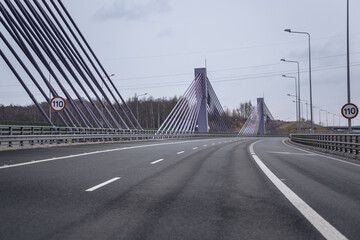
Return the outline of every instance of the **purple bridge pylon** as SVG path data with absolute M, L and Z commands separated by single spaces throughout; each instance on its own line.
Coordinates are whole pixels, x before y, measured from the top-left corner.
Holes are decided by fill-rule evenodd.
M 272 115 L 269 110 L 264 101 L 264 98 L 257 98 L 257 106 L 254 108 L 249 117 L 241 129 L 238 134 L 239 136 L 262 135 L 270 134 L 271 135 L 278 135 L 282 134 Z
M 208 78 L 206 68 L 197 68 L 195 71 L 195 78 L 170 113 L 158 130 L 156 134 L 174 134 L 193 133 L 197 132 L 202 133 L 227 133 L 231 132 L 231 126 L 224 111 Z

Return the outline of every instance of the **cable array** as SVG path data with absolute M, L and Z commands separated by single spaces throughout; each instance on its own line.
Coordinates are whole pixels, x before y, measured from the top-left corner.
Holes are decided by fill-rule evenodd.
M 279 135 L 282 133 L 281 132 L 271 113 L 265 103 L 263 98 L 258 98 L 258 102 L 256 107 L 253 110 L 238 134 L 239 136 L 256 135 L 265 135 L 267 131 L 268 132 L 272 135 Z
M 5 31 L 0 31 L 0 37 L 11 54 L 6 55 L 0 48 L 0 54 L 15 76 L 50 125 L 54 126 L 51 117 L 43 109 L 31 90 L 27 86 L 26 81 L 31 80 L 46 102 L 50 103 L 50 98 L 46 92 L 50 92 L 52 96 L 63 96 L 69 104 L 67 108 L 57 114 L 63 124 L 68 127 L 81 128 L 138 129 L 142 129 L 134 115 L 116 88 L 108 74 L 98 59 L 67 10 L 60 0 L 38 0 L 23 0 L 0 0 L 0 21 Z M 54 80 L 51 83 L 46 74 Z
M 198 122 L 202 100 L 206 97 L 206 103 L 208 124 L 209 132 L 230 132 L 231 126 L 223 109 L 209 80 L 207 77 L 201 74 L 197 74 L 195 78 L 182 96 L 158 130 L 156 134 L 177 134 L 194 133 L 196 130 Z M 204 94 L 204 84 L 206 84 L 207 91 L 205 96 Z M 201 80 L 205 78 L 205 81 Z

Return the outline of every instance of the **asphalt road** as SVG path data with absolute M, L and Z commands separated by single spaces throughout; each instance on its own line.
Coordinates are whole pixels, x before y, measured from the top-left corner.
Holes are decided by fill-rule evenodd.
M 333 158 L 295 148 L 284 143 L 284 138 L 229 138 L 223 139 L 179 140 L 84 145 L 17 151 L 0 152 L 0 239 L 198 239 L 360 239 L 360 163 L 349 159 Z

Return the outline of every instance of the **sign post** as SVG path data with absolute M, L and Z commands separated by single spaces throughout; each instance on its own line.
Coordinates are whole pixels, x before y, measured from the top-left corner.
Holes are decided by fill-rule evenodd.
M 65 109 L 66 105 L 66 101 L 61 97 L 59 96 L 55 96 L 57 97 L 52 98 L 50 102 L 50 106 L 54 111 L 59 112 Z
M 341 110 L 342 115 L 350 121 L 358 115 L 359 111 L 358 107 L 354 104 L 352 103 L 348 103 L 344 105 Z M 351 133 L 351 125 L 349 125 L 349 133 Z

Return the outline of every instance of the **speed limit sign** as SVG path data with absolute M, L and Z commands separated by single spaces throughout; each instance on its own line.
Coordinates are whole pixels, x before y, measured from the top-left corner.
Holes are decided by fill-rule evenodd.
M 57 96 L 53 98 L 52 98 L 50 102 L 50 105 L 52 109 L 53 110 L 57 112 L 59 112 L 65 109 L 66 105 L 66 103 L 64 99 L 61 97 Z
M 357 106 L 355 104 L 349 103 L 347 104 L 346 104 L 342 107 L 341 112 L 344 117 L 348 119 L 352 119 L 356 117 L 357 116 L 359 111 Z

